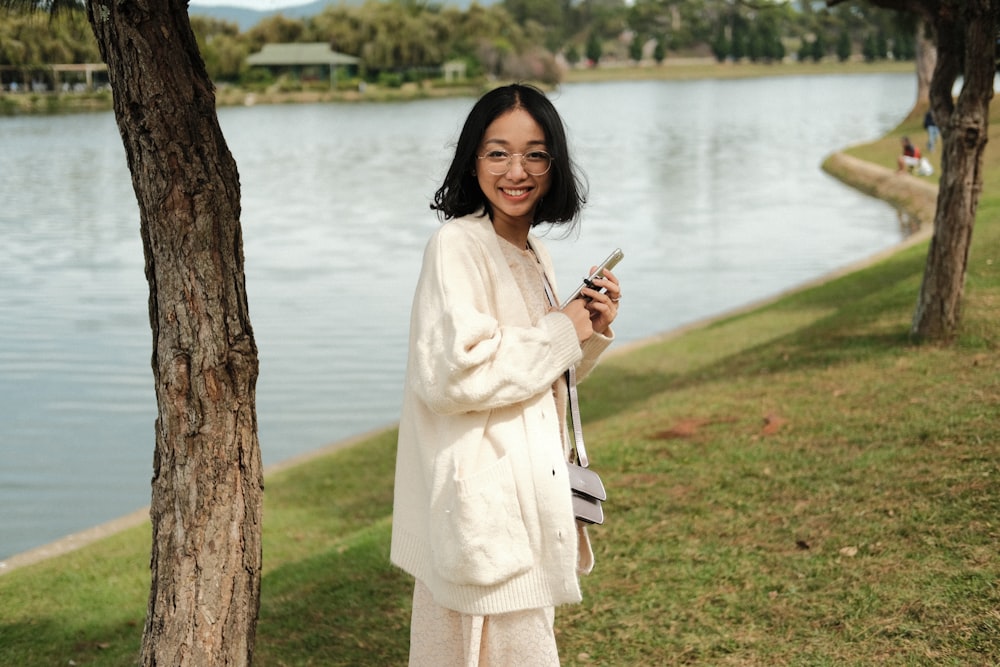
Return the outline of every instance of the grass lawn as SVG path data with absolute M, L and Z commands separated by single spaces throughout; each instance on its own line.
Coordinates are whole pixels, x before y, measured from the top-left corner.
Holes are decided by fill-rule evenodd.
M 606 525 L 592 530 L 598 566 L 583 582 L 585 603 L 557 610 L 557 628 L 564 665 L 992 665 L 1000 662 L 1000 357 L 1000 156 L 996 103 L 985 169 L 986 181 L 969 261 L 962 335 L 952 347 L 912 344 L 907 335 L 925 259 L 926 242 L 820 286 L 803 289 L 760 308 L 612 354 L 581 390 L 592 458 L 609 489 Z M 266 488 L 262 601 L 255 662 L 260 666 L 405 665 L 411 580 L 388 565 L 394 433 L 388 430 L 356 446 L 269 475 Z M 0 575 L 0 665 L 134 665 L 141 636 L 148 585 L 149 527 L 140 525 L 71 553 Z M 922 134 L 915 118 L 878 142 L 850 149 L 858 157 L 892 167 L 901 133 Z

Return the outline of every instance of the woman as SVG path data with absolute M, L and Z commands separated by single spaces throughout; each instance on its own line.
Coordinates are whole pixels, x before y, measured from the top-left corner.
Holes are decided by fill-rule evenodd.
M 620 295 L 618 281 L 612 273 L 561 310 L 550 308 L 543 281 L 554 284 L 550 256 L 531 230 L 537 223 L 575 224 L 585 198 L 569 157 L 564 129 L 555 108 L 538 89 L 513 84 L 489 92 L 475 104 L 464 125 L 450 169 L 431 206 L 446 221 L 428 241 L 413 303 L 407 372 L 397 454 L 391 560 L 415 578 L 410 655 L 410 665 L 559 665 L 553 630 L 554 606 L 581 600 L 578 572 L 589 572 L 593 559 L 585 528 L 575 521 L 565 462 L 567 458 L 565 370 L 573 364 L 582 379 L 610 343 Z

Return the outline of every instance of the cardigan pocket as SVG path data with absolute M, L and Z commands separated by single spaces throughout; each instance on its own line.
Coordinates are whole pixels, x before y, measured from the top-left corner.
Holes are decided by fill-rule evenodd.
M 510 461 L 504 456 L 491 466 L 467 478 L 454 480 L 453 497 L 442 502 L 432 513 L 431 529 L 432 549 L 435 568 L 440 576 L 447 581 L 460 585 L 492 586 L 501 583 L 529 569 L 533 563 L 533 557 L 518 498 Z

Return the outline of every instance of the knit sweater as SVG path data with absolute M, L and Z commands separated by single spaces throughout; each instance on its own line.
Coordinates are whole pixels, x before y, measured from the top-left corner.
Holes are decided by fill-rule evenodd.
M 411 312 L 409 353 L 397 451 L 391 561 L 424 583 L 439 605 L 467 614 L 487 615 L 580 601 L 577 533 L 566 466 L 566 446 L 553 384 L 573 363 L 584 378 L 612 338 L 596 333 L 581 345 L 567 315 L 552 311 L 533 323 L 489 218 L 470 216 L 444 223 L 428 242 Z M 532 235 L 528 241 L 554 286 L 551 259 L 541 242 Z

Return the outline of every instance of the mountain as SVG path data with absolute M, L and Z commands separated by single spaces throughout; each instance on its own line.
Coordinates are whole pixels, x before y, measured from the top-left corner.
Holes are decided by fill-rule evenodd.
M 241 32 L 247 31 L 262 20 L 279 14 L 292 19 L 301 19 L 318 15 L 329 5 L 361 6 L 366 0 L 315 0 L 310 3 L 263 10 L 249 6 L 227 5 L 211 5 L 189 4 L 189 16 L 201 16 L 237 24 Z M 448 0 L 437 4 L 444 6 L 453 6 L 465 10 L 475 1 L 482 6 L 490 6 L 503 0 Z

